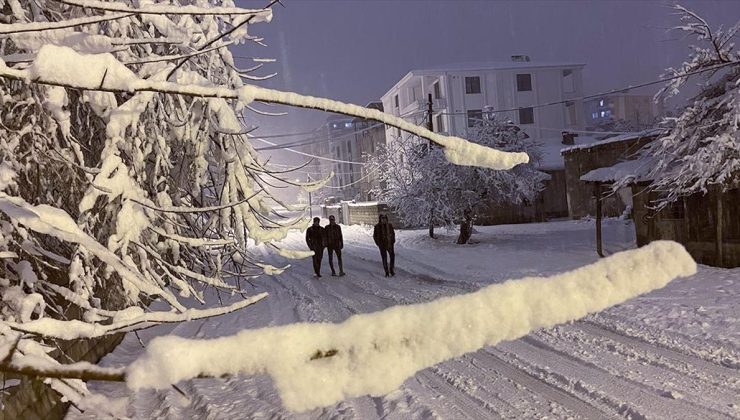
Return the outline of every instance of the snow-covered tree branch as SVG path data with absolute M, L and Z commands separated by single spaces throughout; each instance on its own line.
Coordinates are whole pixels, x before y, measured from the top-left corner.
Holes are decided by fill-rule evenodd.
M 708 22 L 695 13 L 681 6 L 675 6 L 682 24 L 676 28 L 695 38 L 698 44 L 694 46 L 688 60 L 679 67 L 668 69 L 667 76 L 674 77 L 656 94 L 656 99 L 673 96 L 679 93 L 694 76 L 701 80 L 700 92 L 677 117 L 666 118 L 662 121 L 669 129 L 667 133 L 640 151 L 640 157 L 649 161 L 650 172 L 644 178 L 652 180 L 650 188 L 661 195 L 655 206 L 660 208 L 680 198 L 696 193 L 705 193 L 712 188 L 723 190 L 735 188 L 740 184 L 740 102 L 740 55 L 735 49 L 732 41 L 740 29 L 740 22 L 726 30 L 713 30 Z M 614 187 L 619 188 L 633 180 L 628 176 Z
M 49 356 L 45 340 L 89 338 L 224 314 L 247 307 L 266 297 L 262 294 L 248 296 L 239 279 L 281 273 L 282 269 L 258 260 L 246 250 L 249 244 L 265 243 L 285 258 L 303 258 L 307 252 L 281 249 L 277 243 L 292 229 L 304 229 L 308 222 L 302 217 L 285 220 L 271 218 L 273 206 L 283 204 L 267 190 L 268 179 L 282 176 L 269 170 L 252 147 L 247 133 L 253 128 L 243 122 L 254 101 L 326 110 L 378 120 L 428 138 L 444 147 L 449 161 L 507 169 L 527 160 L 527 154 L 499 152 L 456 138 L 437 135 L 392 116 L 358 106 L 243 84 L 245 79 L 259 80 L 270 77 L 257 74 L 262 64 L 246 70 L 238 69 L 227 46 L 260 39 L 249 34 L 250 25 L 272 20 L 271 1 L 265 9 L 238 9 L 231 0 L 176 1 L 166 5 L 149 2 L 78 0 L 53 1 L 20 0 L 6 6 L 9 13 L 0 28 L 0 184 L 0 346 L 18 345 L 4 365 L 9 372 L 37 374 L 45 369 L 57 379 L 70 369 L 48 367 L 59 363 Z M 207 286 L 243 298 L 223 307 L 199 310 L 188 308 L 190 299 L 203 303 Z M 87 392 L 80 381 L 73 387 L 57 387 L 72 402 Z M 165 310 L 153 311 L 148 305 L 155 299 L 167 304 Z M 299 185 L 308 190 L 316 188 L 326 179 Z M 35 363 L 40 357 L 46 361 L 43 367 Z
M 530 158 L 530 163 L 521 164 L 507 171 L 476 167 L 454 165 L 447 161 L 439 148 L 433 148 L 429 152 L 427 144 L 414 139 L 399 139 L 390 143 L 385 151 L 371 159 L 372 170 L 377 170 L 380 178 L 385 187 L 377 191 L 381 199 L 387 202 L 396 210 L 408 226 L 424 226 L 431 222 L 435 225 L 449 227 L 461 220 L 466 212 L 474 213 L 484 206 L 495 203 L 514 204 L 534 200 L 548 176 L 536 170 L 533 164 L 540 159 L 539 146 L 513 123 L 496 119 L 493 115 L 487 114 L 471 132 L 471 141 L 479 145 L 509 152 L 525 152 Z

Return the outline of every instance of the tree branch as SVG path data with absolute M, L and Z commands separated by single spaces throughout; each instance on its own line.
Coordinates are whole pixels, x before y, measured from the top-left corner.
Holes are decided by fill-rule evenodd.
M 236 7 L 201 7 L 190 5 L 185 6 L 179 5 L 171 5 L 153 4 L 138 8 L 129 7 L 128 5 L 116 2 L 107 2 L 92 0 L 55 0 L 61 3 L 95 10 L 115 12 L 124 12 L 144 15 L 148 14 L 165 15 L 264 15 L 270 13 L 270 9 L 247 9 Z

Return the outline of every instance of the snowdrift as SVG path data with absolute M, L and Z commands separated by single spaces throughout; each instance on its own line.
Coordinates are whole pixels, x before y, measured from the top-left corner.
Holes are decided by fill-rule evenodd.
M 297 412 L 333 404 L 347 398 L 368 394 L 376 396 L 391 392 L 419 370 L 489 345 L 521 337 L 534 330 L 578 319 L 664 286 L 677 277 L 689 276 L 696 272 L 696 264 L 681 245 L 667 241 L 657 241 L 639 249 L 622 252 L 570 272 L 548 277 L 530 277 L 488 286 L 473 293 L 440 299 L 427 303 L 394 307 L 375 313 L 356 315 L 339 324 L 304 323 L 245 331 L 234 336 L 207 340 L 194 340 L 171 336 L 154 339 L 140 358 L 128 367 L 126 376 L 130 389 L 163 388 L 180 381 L 200 376 L 267 373 L 272 376 L 286 408 Z

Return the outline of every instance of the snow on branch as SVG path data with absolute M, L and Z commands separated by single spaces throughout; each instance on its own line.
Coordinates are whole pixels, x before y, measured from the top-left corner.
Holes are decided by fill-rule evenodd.
M 34 360 L 35 363 L 11 362 L 0 363 L 0 372 L 43 378 L 74 379 L 109 381 L 121 382 L 125 380 L 124 369 L 105 368 L 94 365 L 87 362 L 80 362 L 69 364 L 56 364 L 48 362 L 41 364 Z
M 149 4 L 136 8 L 118 2 L 112 1 L 80 0 L 55 0 L 61 3 L 96 10 L 116 12 L 123 12 L 135 14 L 155 14 L 178 15 L 190 15 L 194 16 L 199 15 L 253 15 L 259 18 L 258 22 L 269 22 L 272 18 L 272 13 L 271 9 L 247 9 L 236 7 L 201 7 L 193 5 L 181 5 Z
M 140 307 L 132 307 L 127 311 L 119 311 L 118 318 L 109 324 L 97 324 L 74 320 L 58 320 L 50 318 L 43 318 L 24 323 L 4 322 L 7 326 L 14 330 L 28 334 L 34 334 L 49 338 L 68 340 L 83 338 L 94 338 L 112 334 L 144 329 L 157 325 L 167 323 L 178 323 L 218 316 L 237 311 L 254 304 L 267 297 L 268 293 L 261 293 L 227 306 L 207 309 L 188 309 L 182 313 L 164 312 L 155 312 L 145 313 Z
M 186 310 L 171 293 L 153 285 L 138 273 L 127 266 L 119 257 L 81 230 L 73 220 L 62 210 L 46 205 L 33 206 L 18 197 L 12 197 L 0 192 L 0 211 L 12 220 L 24 226 L 33 231 L 55 237 L 63 241 L 82 245 L 90 252 L 117 272 L 124 281 L 128 282 L 139 290 L 152 296 L 160 296 L 180 312 L 185 312 Z
M 93 24 L 102 22 L 111 21 L 133 16 L 133 13 L 117 13 L 98 16 L 91 16 L 52 22 L 36 22 L 8 24 L 0 24 L 0 35 L 5 35 L 22 33 L 27 32 L 35 32 L 53 30 Z
M 651 203 L 658 210 L 682 197 L 698 194 L 705 194 L 711 190 L 726 191 L 740 186 L 740 132 L 737 125 L 740 120 L 740 53 L 735 50 L 732 40 L 740 30 L 740 22 L 726 30 L 720 28 L 713 30 L 707 21 L 697 14 L 681 6 L 675 6 L 682 23 L 674 29 L 686 32 L 697 40 L 688 58 L 680 67 L 667 69 L 670 79 L 658 93 L 656 99 L 673 96 L 681 92 L 688 81 L 695 76 L 700 79 L 700 92 L 693 97 L 691 103 L 675 117 L 664 118 L 662 124 L 667 128 L 666 133 L 640 150 L 638 154 L 640 161 L 649 163 L 649 170 L 641 177 L 651 181 L 648 188 L 658 193 L 658 198 Z M 635 174 L 627 174 L 612 185 L 614 190 L 633 182 Z
M 154 92 L 212 98 L 235 99 L 246 105 L 256 100 L 271 103 L 311 109 L 318 109 L 377 121 L 430 140 L 445 148 L 445 156 L 451 162 L 459 165 L 476 166 L 500 170 L 505 170 L 529 161 L 528 154 L 520 152 L 504 152 L 467 141 L 459 137 L 441 135 L 398 117 L 377 110 L 327 99 L 247 85 L 237 89 L 223 87 L 183 84 L 139 78 L 110 54 L 80 54 L 67 47 L 47 45 L 40 49 L 36 58 L 29 69 L 11 69 L 0 63 L 0 77 L 20 79 L 36 83 L 80 89 L 113 92 Z
M 302 411 L 335 403 L 347 398 L 368 394 L 376 396 L 391 392 L 417 371 L 486 346 L 518 338 L 534 330 L 578 319 L 664 286 L 677 277 L 690 276 L 696 272 L 697 265 L 681 245 L 667 241 L 657 241 L 639 249 L 622 252 L 573 271 L 549 277 L 530 277 L 489 286 L 470 294 L 444 298 L 421 304 L 393 307 L 376 313 L 356 315 L 339 324 L 318 324 L 304 323 L 245 331 L 231 337 L 203 340 L 169 337 L 156 338 L 148 346 L 145 354 L 126 369 L 126 380 L 130 389 L 155 388 L 162 389 L 183 380 L 203 376 L 267 373 L 271 375 L 286 407 L 291 410 Z

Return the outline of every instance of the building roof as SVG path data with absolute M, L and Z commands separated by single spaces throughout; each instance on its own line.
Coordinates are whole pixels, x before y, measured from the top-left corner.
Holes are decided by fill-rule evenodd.
M 539 141 L 541 145 L 542 159 L 536 167 L 541 170 L 557 170 L 564 169 L 564 159 L 561 153 L 562 148 L 569 147 L 562 144 L 562 136 L 540 139 Z M 580 144 L 588 144 L 592 143 L 597 139 L 587 136 L 579 136 L 574 139 L 577 145 Z
M 436 65 L 425 68 L 412 70 L 408 73 L 419 75 L 424 74 L 436 74 L 441 72 L 493 70 L 523 69 L 534 68 L 565 67 L 584 67 L 586 63 L 562 62 L 543 62 L 521 61 L 501 61 L 499 62 L 467 62 Z
M 528 69 L 545 68 L 560 68 L 564 67 L 577 68 L 584 67 L 586 63 L 562 62 L 502 61 L 496 62 L 467 62 L 438 65 L 434 65 L 426 68 L 420 68 L 409 71 L 381 96 L 382 99 L 386 98 L 390 93 L 413 76 L 432 75 L 436 75 L 446 72 L 471 71 L 494 70 Z
M 589 182 L 610 183 L 627 178 L 631 178 L 631 182 L 635 182 L 650 181 L 649 172 L 654 166 L 653 160 L 648 158 L 638 159 L 623 161 L 611 166 L 594 169 L 580 177 L 580 181 Z
M 574 151 L 591 149 L 590 148 L 602 146 L 606 144 L 616 143 L 626 141 L 634 140 L 647 137 L 657 137 L 667 132 L 663 129 L 649 129 L 638 132 L 623 134 L 607 138 L 603 140 L 584 144 L 578 144 L 561 149 L 561 154 L 569 153 Z

